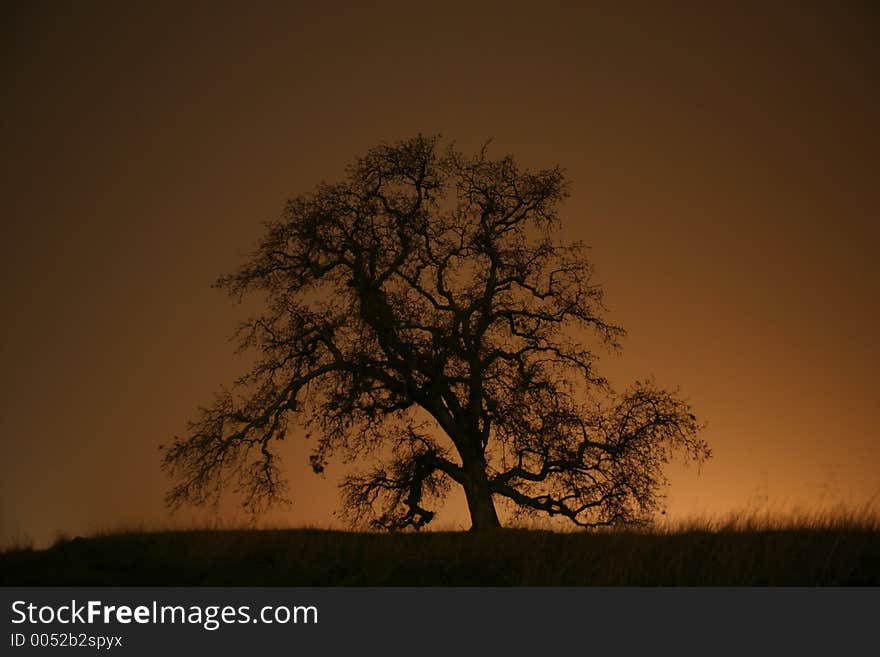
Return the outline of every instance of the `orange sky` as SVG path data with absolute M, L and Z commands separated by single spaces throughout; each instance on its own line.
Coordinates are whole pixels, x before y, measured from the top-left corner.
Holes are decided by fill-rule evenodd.
M 340 176 L 346 163 L 379 141 L 440 132 L 468 151 L 492 137 L 494 155 L 510 153 L 531 167 L 562 165 L 573 185 L 563 214 L 570 237 L 588 242 L 614 320 L 629 330 L 622 357 L 606 357 L 603 370 L 620 386 L 646 374 L 681 390 L 705 421 L 715 456 L 701 471 L 671 468 L 670 514 L 717 513 L 761 505 L 777 508 L 880 500 L 876 326 L 880 273 L 876 255 L 878 230 L 878 18 L 870 3 L 787 9 L 795 5 L 707 10 L 575 5 L 388 5 L 384 8 L 191 5 L 148 3 L 3 4 L 3 14 L 2 303 L 2 472 L 0 476 L 0 545 L 21 536 L 44 544 L 58 532 L 76 534 L 125 526 L 174 524 L 161 505 L 167 482 L 159 469 L 158 445 L 181 431 L 196 407 L 247 367 L 226 340 L 243 312 L 209 284 L 236 266 L 288 197 Z M 335 467 L 323 479 L 310 474 L 303 449 L 293 445 L 287 459 L 295 505 L 271 521 L 330 526 L 337 503 Z M 466 528 L 462 502 L 455 499 L 436 524 Z

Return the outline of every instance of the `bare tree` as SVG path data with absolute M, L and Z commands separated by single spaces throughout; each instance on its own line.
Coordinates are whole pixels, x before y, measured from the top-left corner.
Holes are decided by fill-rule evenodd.
M 286 436 L 291 419 L 312 442 L 311 467 L 321 473 L 331 456 L 380 465 L 342 481 L 344 504 L 353 521 L 390 529 L 419 528 L 432 521 L 431 507 L 455 484 L 463 487 L 475 531 L 499 527 L 495 499 L 507 499 L 524 512 L 560 516 L 584 527 L 645 520 L 657 507 L 664 480 L 662 469 L 676 449 L 699 461 L 710 454 L 687 403 L 645 381 L 618 396 L 594 367 L 596 358 L 584 340 L 614 351 L 625 331 L 603 319 L 603 299 L 582 245 L 560 240 L 557 207 L 567 194 L 561 169 L 526 171 L 510 157 L 492 161 L 484 149 L 473 158 L 440 144 L 437 138 L 420 137 L 374 148 L 349 168 L 346 180 L 289 201 L 280 220 L 271 223 L 251 260 L 217 283 L 238 298 L 253 291 L 265 295 L 266 311 L 241 325 L 237 334 L 241 349 L 254 349 L 260 356 L 252 370 L 189 424 L 187 436 L 164 448 L 164 465 L 177 479 L 168 504 L 214 501 L 225 486 L 237 487 L 251 511 L 285 498 L 286 489 L 274 447 Z

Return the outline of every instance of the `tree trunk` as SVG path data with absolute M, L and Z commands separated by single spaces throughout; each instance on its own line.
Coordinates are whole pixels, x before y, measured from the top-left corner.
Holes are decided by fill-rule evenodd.
M 477 533 L 495 530 L 501 527 L 495 507 L 487 474 L 487 465 L 477 432 L 463 431 L 456 435 L 448 432 L 459 452 L 461 458 L 464 477 L 460 481 L 464 489 L 472 523 L 471 532 Z
M 471 531 L 477 533 L 497 529 L 501 527 L 497 514 L 487 478 L 484 471 L 474 472 L 464 486 L 467 501 L 472 523 Z

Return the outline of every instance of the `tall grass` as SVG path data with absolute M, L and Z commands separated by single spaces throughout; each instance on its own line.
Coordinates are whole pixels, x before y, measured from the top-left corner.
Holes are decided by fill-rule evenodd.
M 690 532 L 711 532 L 718 533 L 747 532 L 788 531 L 854 531 L 875 532 L 880 531 L 880 514 L 872 503 L 859 506 L 838 505 L 824 509 L 813 509 L 795 508 L 789 511 L 755 510 L 732 512 L 726 515 L 712 516 L 693 516 L 682 519 L 658 523 L 649 528 L 649 531 L 671 534 Z
M 34 548 L 34 541 L 30 536 L 23 534 L 18 534 L 14 536 L 4 544 L 0 545 L 0 555 L 7 552 L 31 552 Z
M 455 532 L 406 533 L 397 535 L 304 529 L 199 529 L 145 532 L 138 529 L 61 540 L 48 550 L 13 549 L 0 555 L 0 585 L 401 585 L 602 586 L 851 585 L 880 585 L 880 523 L 875 512 L 862 510 L 780 515 L 749 513 L 713 519 L 698 518 L 643 528 L 586 533 L 564 533 L 530 529 L 508 529 L 484 535 Z

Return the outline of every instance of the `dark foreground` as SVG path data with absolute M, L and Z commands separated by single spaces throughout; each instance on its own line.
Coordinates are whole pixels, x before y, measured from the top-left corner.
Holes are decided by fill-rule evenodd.
M 465 533 L 369 534 L 313 530 L 244 530 L 129 533 L 63 541 L 44 551 L 18 550 L 0 553 L 0 585 L 214 585 L 357 586 L 422 585 L 561 586 L 880 585 L 880 532 L 860 529 L 787 530 L 747 531 L 686 531 L 666 534 L 620 533 L 594 534 L 565 534 L 510 529 L 492 535 L 476 536 Z

